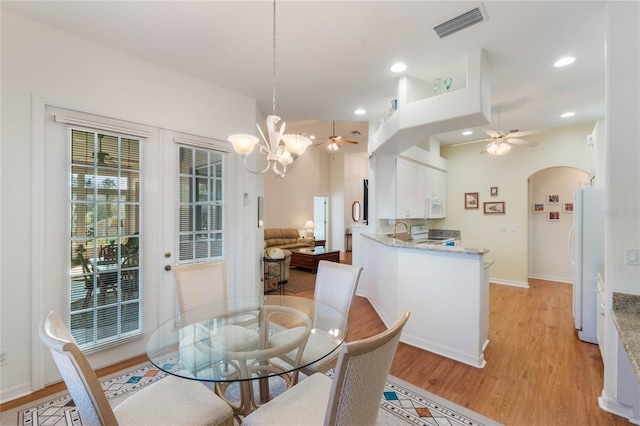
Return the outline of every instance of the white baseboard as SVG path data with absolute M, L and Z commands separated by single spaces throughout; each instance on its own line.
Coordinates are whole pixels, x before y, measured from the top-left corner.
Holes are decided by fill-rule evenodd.
M 572 280 L 565 277 L 549 276 L 545 275 L 531 274 L 527 277 L 530 278 L 537 279 L 541 280 L 558 282 L 570 284 L 573 284 Z
M 629 422 L 640 426 L 640 419 L 633 419 L 633 412 L 632 408 L 626 405 L 618 403 L 618 401 L 608 397 L 604 389 L 603 389 L 602 393 L 598 400 L 599 407 L 605 411 L 620 416 L 629 420 Z
M 528 283 L 529 282 L 524 282 L 511 280 L 507 280 L 496 278 L 491 277 L 489 281 L 492 283 L 504 285 L 514 286 L 519 287 L 528 288 L 530 287 Z
M 403 332 L 400 341 L 410 345 L 454 360 L 477 368 L 484 368 L 486 365 L 486 361 L 482 352 L 477 357 L 475 354 L 471 354 L 423 339 L 419 337 L 413 336 Z
M 0 404 L 3 404 L 7 402 L 33 393 L 31 386 L 31 382 L 27 382 L 29 383 L 25 383 L 6 389 L 2 390 L 0 394 Z

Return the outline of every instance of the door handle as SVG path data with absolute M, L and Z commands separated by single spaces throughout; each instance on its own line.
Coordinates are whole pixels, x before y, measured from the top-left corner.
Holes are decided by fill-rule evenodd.
M 165 271 L 171 271 L 172 268 L 171 265 L 165 265 L 164 267 Z

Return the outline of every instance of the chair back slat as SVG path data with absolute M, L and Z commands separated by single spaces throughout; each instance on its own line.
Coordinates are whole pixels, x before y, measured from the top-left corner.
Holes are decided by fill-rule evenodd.
M 347 318 L 350 312 L 351 306 L 357 287 L 362 268 L 351 265 L 332 262 L 322 260 L 319 262 L 315 287 L 314 300 L 330 305 L 336 309 Z
M 400 337 L 401 332 L 409 317 L 409 311 L 404 311 L 393 326 L 384 332 L 369 338 L 349 343 L 343 346 L 339 356 L 325 418 L 325 425 L 375 425 L 377 418 L 381 397 Z
M 225 300 L 227 287 L 226 280 L 226 265 L 225 261 L 213 261 L 199 264 L 180 265 L 173 268 L 176 285 L 179 313 L 183 313 L 191 309 L 207 304 Z

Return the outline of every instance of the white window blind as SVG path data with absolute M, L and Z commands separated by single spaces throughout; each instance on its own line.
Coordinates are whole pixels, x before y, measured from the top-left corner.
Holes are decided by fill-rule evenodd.
M 188 146 L 179 146 L 179 190 L 178 211 L 179 263 L 193 263 L 224 258 L 224 175 L 225 153 L 217 151 Z
M 71 257 L 69 303 L 71 333 L 83 350 L 90 350 L 111 345 L 139 336 L 143 331 L 142 299 L 143 295 L 141 218 L 141 192 L 142 176 L 140 163 L 143 141 L 135 136 L 73 128 L 70 131 L 70 147 L 71 169 L 69 181 L 71 198 L 70 203 L 71 232 L 69 246 Z

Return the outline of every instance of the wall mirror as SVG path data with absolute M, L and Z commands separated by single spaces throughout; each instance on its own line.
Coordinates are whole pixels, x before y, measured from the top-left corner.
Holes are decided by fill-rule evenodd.
M 352 205 L 352 218 L 354 222 L 358 222 L 360 219 L 360 204 L 358 201 L 354 201 Z

